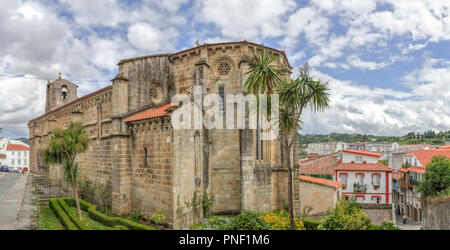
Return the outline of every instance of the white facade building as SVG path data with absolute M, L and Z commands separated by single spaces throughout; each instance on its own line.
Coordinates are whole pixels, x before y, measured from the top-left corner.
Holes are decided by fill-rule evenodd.
M 377 162 L 381 156 L 381 154 L 369 152 L 352 150 L 342 150 L 342 163 L 335 169 L 334 180 L 342 182 L 345 184 L 342 190 L 345 197 L 349 198 L 354 197 L 358 203 L 377 203 L 392 204 L 392 175 L 393 169 L 379 163 Z
M 4 165 L 8 166 L 9 170 L 12 171 L 25 168 L 29 169 L 29 146 L 21 141 L 16 140 L 12 140 L 8 138 L 2 138 L 0 141 L 0 155 L 6 156 L 6 158 L 0 158 L 0 165 Z

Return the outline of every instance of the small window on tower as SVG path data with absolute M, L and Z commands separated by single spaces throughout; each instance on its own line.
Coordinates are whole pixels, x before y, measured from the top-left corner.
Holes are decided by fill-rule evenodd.
M 67 99 L 67 87 L 65 86 L 64 85 L 61 89 L 61 97 L 63 100 Z

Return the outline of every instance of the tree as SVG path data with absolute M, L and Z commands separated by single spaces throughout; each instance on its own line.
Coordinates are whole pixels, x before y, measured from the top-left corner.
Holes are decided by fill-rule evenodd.
M 244 87 L 247 91 L 256 95 L 263 93 L 270 95 L 273 94 L 274 89 L 280 86 L 281 82 L 280 75 L 287 71 L 283 69 L 280 69 L 272 64 L 272 63 L 278 59 L 278 56 L 271 55 L 266 51 L 264 46 L 261 46 L 260 52 L 259 54 L 245 55 L 244 58 L 248 63 L 251 69 L 245 74 L 249 76 L 244 84 Z
M 373 225 L 371 221 L 364 212 L 354 200 L 348 201 L 345 199 L 341 199 L 333 210 L 322 222 L 319 228 L 325 230 L 368 230 L 372 229 Z
M 279 90 L 280 110 L 280 133 L 278 139 L 280 143 L 283 166 L 288 167 L 288 197 L 291 229 L 294 229 L 293 196 L 293 192 L 292 188 L 293 180 L 293 169 L 290 151 L 295 140 L 298 139 L 298 132 L 301 128 L 301 115 L 305 109 L 310 108 L 313 112 L 322 111 L 329 106 L 330 100 L 327 85 L 319 80 L 314 80 L 310 73 L 310 66 L 306 63 L 300 67 L 298 77 L 294 80 L 283 80 L 281 89 Z
M 421 195 L 424 200 L 428 197 L 439 196 L 450 196 L 450 159 L 443 156 L 434 156 L 431 161 L 426 167 L 426 172 L 423 179 L 419 185 L 419 191 Z
M 66 129 L 57 128 L 52 133 L 48 147 L 40 151 L 40 153 L 43 160 L 46 164 L 62 164 L 64 171 L 65 181 L 69 183 L 72 187 L 74 197 L 78 214 L 78 218 L 82 219 L 82 217 L 78 195 L 77 179 L 78 179 L 80 173 L 80 169 L 78 165 L 75 161 L 76 157 L 79 153 L 85 152 L 88 148 L 89 138 L 87 131 L 83 127 L 82 123 L 78 122 L 70 122 Z

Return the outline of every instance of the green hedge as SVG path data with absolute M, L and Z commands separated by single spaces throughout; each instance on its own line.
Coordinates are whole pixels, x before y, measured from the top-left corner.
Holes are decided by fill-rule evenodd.
M 94 205 L 80 199 L 80 206 L 82 210 L 87 211 L 90 218 L 103 224 L 112 227 L 121 226 L 120 228 L 126 227 L 127 229 L 134 230 L 156 230 L 156 228 L 149 226 L 143 225 L 123 218 L 117 217 L 110 217 L 98 211 L 95 205 Z M 69 197 L 64 198 L 58 198 L 63 200 L 71 206 L 75 206 L 75 202 L 73 198 Z
M 318 228 L 321 223 L 320 221 L 311 220 L 307 219 L 304 219 L 303 222 L 304 225 L 306 230 L 318 230 Z
M 59 203 L 55 198 L 51 198 L 50 200 L 49 198 L 49 205 L 50 207 L 63 225 L 67 230 L 79 230 L 79 229 L 72 221 L 64 211 L 61 207 Z
M 73 213 L 73 212 L 64 199 L 57 199 L 61 207 L 76 226 L 81 230 L 91 230 L 86 224 L 86 223 L 79 219 L 76 214 Z

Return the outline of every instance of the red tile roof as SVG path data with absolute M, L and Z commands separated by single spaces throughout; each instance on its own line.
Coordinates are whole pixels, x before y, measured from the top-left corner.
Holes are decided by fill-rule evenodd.
M 136 115 L 125 120 L 125 122 L 129 122 L 136 121 L 144 120 L 157 117 L 161 117 L 167 115 L 168 113 L 167 109 L 168 109 L 177 105 L 177 103 L 172 103 L 158 108 L 154 108 L 146 110 L 137 114 Z
M 19 144 L 8 144 L 7 146 L 7 150 L 10 151 L 15 151 L 28 150 L 30 149 L 26 146 Z
M 379 163 L 341 163 L 336 169 L 336 170 L 341 171 L 368 171 L 373 172 L 377 171 L 388 172 L 392 172 L 395 170 L 394 169 Z
M 424 167 L 416 166 L 412 166 L 408 168 L 407 171 L 410 171 L 415 172 L 420 174 L 424 174 L 426 171 Z
M 408 169 L 407 171 L 407 168 L 401 168 L 397 171 L 404 173 L 407 173 Z
M 364 155 L 369 156 L 377 157 L 381 157 L 382 155 L 382 154 L 370 152 L 365 151 L 351 150 L 342 150 L 342 152 L 349 153 Z
M 335 188 L 335 189 L 340 187 L 340 186 L 344 185 L 344 183 L 330 180 L 318 178 L 308 176 L 304 176 L 300 175 L 299 178 L 302 181 L 308 182 L 316 184 L 323 185 Z
M 396 180 L 400 180 L 401 178 L 401 173 L 399 172 L 396 172 L 392 173 L 392 178 Z
M 335 168 L 339 166 L 342 162 L 341 160 L 337 158 L 337 153 L 333 153 L 335 154 L 324 155 L 324 156 L 314 158 L 299 162 L 300 167 L 299 168 L 299 173 L 307 175 L 333 175 Z
M 442 155 L 448 158 L 450 158 L 450 149 L 430 149 L 428 150 L 411 150 L 410 152 L 415 155 L 415 156 L 420 162 L 424 167 L 429 163 L 434 156 Z

